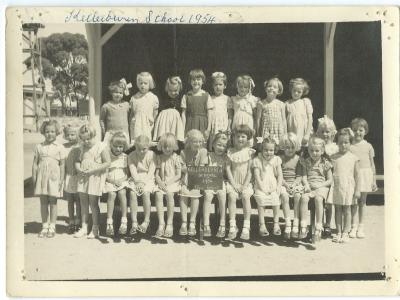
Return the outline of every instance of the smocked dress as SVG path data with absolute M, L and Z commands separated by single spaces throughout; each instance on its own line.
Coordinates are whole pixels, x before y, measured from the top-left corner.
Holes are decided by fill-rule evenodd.
M 158 97 L 151 92 L 148 92 L 144 95 L 138 92 L 131 98 L 130 103 L 131 108 L 133 116 L 131 120 L 131 139 L 135 140 L 138 136 L 143 135 L 147 136 L 151 140 L 152 138 L 152 132 L 154 124 L 154 111 L 158 110 L 159 104 Z
M 118 131 L 122 131 L 126 138 L 129 144 L 129 121 L 130 107 L 129 103 L 124 101 L 122 102 L 116 103 L 109 101 L 102 106 L 100 112 L 100 123 L 102 127 L 104 126 L 103 131 L 104 129 L 105 133 L 103 141 L 109 143 L 113 134 Z
M 278 143 L 281 137 L 286 133 L 284 124 L 285 108 L 283 102 L 277 99 L 275 99 L 270 102 L 264 100 L 258 103 L 258 107 L 261 111 L 261 122 L 260 126 L 261 126 L 260 130 L 262 138 L 271 137 Z
M 205 166 L 208 162 L 207 150 L 205 148 L 201 148 L 196 152 L 190 151 L 192 150 L 184 149 L 180 154 L 182 162 L 182 172 L 184 173 L 183 182 L 181 190 L 181 195 L 185 197 L 197 198 L 201 197 L 200 191 L 196 189 L 188 190 L 188 175 L 187 166 Z
M 279 156 L 275 156 L 268 161 L 262 157 L 260 152 L 257 157 L 253 161 L 252 168 L 260 171 L 261 186 L 254 180 L 255 184 L 254 189 L 255 190 L 254 197 L 256 201 L 258 206 L 276 206 L 280 205 L 279 195 L 277 192 L 277 183 L 278 169 L 281 167 L 282 161 Z
M 371 164 L 370 157 L 374 157 L 375 155 L 373 146 L 365 140 L 363 140 L 358 143 L 355 143 L 350 146 L 350 151 L 357 156 L 360 160 L 359 168 L 360 192 L 372 192 L 373 178 L 374 176 Z
M 332 142 L 333 143 L 326 144 L 325 147 L 325 154 L 330 158 L 339 151 L 339 149 L 336 143 Z M 326 203 L 331 204 L 333 204 L 333 194 L 334 182 L 332 182 L 332 184 L 329 190 L 328 197 L 327 195 Z
M 254 130 L 254 122 L 253 111 L 256 107 L 259 100 L 258 98 L 249 94 L 243 97 L 238 95 L 231 97 L 231 102 L 232 102 L 231 106 L 234 111 L 234 116 L 232 122 L 232 129 L 238 126 L 243 124 L 247 125 Z
M 163 181 L 168 182 L 174 177 L 178 175 L 182 168 L 182 163 L 180 157 L 175 152 L 172 155 L 168 157 L 163 154 L 156 156 L 156 169 L 159 169 L 159 173 L 160 177 Z M 178 193 L 181 189 L 180 180 L 176 181 L 167 185 L 167 193 Z M 157 184 L 155 191 L 160 193 L 165 194 L 165 193 Z
M 98 172 L 89 176 L 78 176 L 78 182 L 77 191 L 81 193 L 97 196 L 101 196 L 103 192 L 105 184 L 107 174 L 106 170 L 101 172 Z M 80 154 L 79 158 L 81 165 L 81 170 L 90 170 L 98 167 L 102 162 L 101 154 L 103 150 L 107 147 L 105 143 L 98 142 L 94 145 L 88 149 L 82 146 L 80 148 Z
M 182 98 L 181 107 L 186 111 L 186 115 L 185 134 L 192 129 L 196 129 L 200 131 L 204 134 L 207 129 L 208 125 L 208 118 L 207 114 L 209 109 L 213 109 L 214 105 L 210 96 L 207 92 L 203 91 L 198 95 L 194 95 L 192 91 L 190 91 Z
M 317 163 L 313 162 L 311 158 L 309 157 L 301 161 L 303 168 L 303 174 L 307 176 L 308 182 L 309 184 L 314 183 L 322 183 L 326 181 L 328 172 L 332 169 L 332 165 L 329 160 L 322 157 Z M 310 191 L 306 194 L 313 199 L 315 196 L 319 196 L 326 200 L 328 195 L 329 187 L 321 187 Z
M 117 156 L 114 155 L 110 149 L 110 156 L 111 162 L 109 167 L 107 170 L 106 183 L 105 181 L 104 193 L 120 191 L 129 185 L 128 180 L 128 169 L 127 154 L 123 153 Z M 114 181 L 121 181 L 120 185 L 115 184 Z
M 62 193 L 63 188 L 60 191 L 60 185 L 63 181 L 63 178 L 61 178 L 61 170 L 60 165 L 61 161 L 65 159 L 65 151 L 63 146 L 56 141 L 50 143 L 44 142 L 37 145 L 34 151 L 34 155 L 37 161 L 37 166 L 36 181 L 34 184 L 34 194 L 38 196 L 45 195 L 58 198 L 63 196 Z
M 300 158 L 297 154 L 290 158 L 281 155 L 282 165 L 282 169 L 283 179 L 288 186 L 288 187 L 281 186 L 281 194 L 288 194 L 289 197 L 293 197 L 297 193 L 303 194 L 304 190 L 304 186 L 300 182 L 296 182 L 296 177 L 301 176 L 302 172 L 302 168 L 300 162 Z
M 344 154 L 338 153 L 332 156 L 333 166 L 333 179 L 334 183 L 333 192 L 333 205 L 350 205 L 357 204 L 354 198 L 356 180 L 355 182 L 355 178 L 356 177 L 355 168 L 356 164 L 359 160 L 357 156 L 348 151 Z
M 237 184 L 244 184 L 245 179 L 247 175 L 248 169 L 249 164 L 251 164 L 255 150 L 247 147 L 238 151 L 234 149 L 229 149 L 227 153 L 228 161 L 230 165 L 233 178 Z M 246 196 L 250 197 L 254 194 L 253 187 L 251 181 L 243 190 L 241 195 L 239 195 L 229 181 L 227 181 L 226 186 L 227 194 L 233 194 L 237 199 L 241 196 Z
M 178 98 L 173 98 L 169 97 L 164 101 L 162 103 L 161 111 L 157 117 L 154 127 L 153 140 L 158 141 L 160 137 L 166 133 L 170 133 L 174 134 L 177 140 L 184 142 L 184 136 L 183 123 L 180 115 L 178 109 Z
M 304 98 L 293 101 L 292 99 L 285 102 L 286 108 L 286 112 L 287 132 L 292 132 L 296 134 L 298 138 L 300 143 L 301 143 L 306 133 L 308 121 L 308 115 L 312 115 L 313 111 L 313 107 L 309 98 Z
M 222 191 L 226 193 L 226 185 L 225 180 L 226 182 L 226 176 L 225 172 L 226 168 L 226 164 L 228 159 L 226 154 L 221 155 L 217 155 L 213 152 L 209 152 L 211 153 L 208 153 L 208 159 L 207 166 L 217 166 L 222 167 L 223 171 L 224 177 L 222 188 L 221 190 L 205 190 L 205 193 L 216 195 L 218 191 Z
M 77 192 L 78 176 L 75 168 L 75 164 L 79 159 L 80 151 L 79 144 L 75 144 L 71 145 L 70 143 L 66 143 L 65 145 L 64 143 L 65 153 L 65 170 L 64 191 L 72 194 Z
M 131 152 L 128 157 L 128 166 L 135 165 L 137 174 L 136 175 L 137 180 L 136 185 L 132 177 L 129 181 L 129 186 L 132 190 L 136 192 L 137 195 L 141 195 L 142 193 L 147 192 L 152 193 L 155 189 L 155 178 L 154 174 L 155 170 L 155 156 L 154 151 L 148 150 L 143 157 L 136 151 Z M 140 190 L 136 187 L 139 182 L 144 184 L 143 190 Z

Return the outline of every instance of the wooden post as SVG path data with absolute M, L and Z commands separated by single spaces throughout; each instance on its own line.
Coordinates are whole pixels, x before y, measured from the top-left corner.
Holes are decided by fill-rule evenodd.
M 334 38 L 336 26 L 336 23 L 325 23 L 324 26 L 324 73 L 325 95 L 325 114 L 333 119 L 334 109 Z

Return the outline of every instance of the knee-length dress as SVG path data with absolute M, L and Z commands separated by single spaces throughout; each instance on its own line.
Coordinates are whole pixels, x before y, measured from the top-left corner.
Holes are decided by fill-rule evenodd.
M 158 110 L 159 104 L 158 97 L 151 92 L 148 92 L 144 95 L 138 92 L 131 98 L 130 103 L 132 114 L 133 116 L 131 120 L 131 139 L 135 140 L 138 136 L 143 135 L 147 136 L 151 140 L 152 138 L 152 132 L 154 124 L 154 111 Z
M 162 102 L 160 107 L 161 111 L 157 117 L 154 128 L 153 139 L 154 141 L 158 141 L 159 138 L 166 133 L 170 133 L 174 134 L 178 141 L 184 141 L 184 136 L 183 123 L 180 115 L 178 109 L 178 99 L 169 97 Z
M 124 102 L 115 103 L 111 101 L 106 102 L 101 108 L 100 113 L 100 122 L 102 127 L 104 126 L 105 135 L 103 141 L 108 143 L 114 133 L 118 131 L 122 131 L 126 137 L 129 143 L 129 124 L 130 106 L 128 102 L 122 101 Z
M 374 174 L 372 168 L 370 158 L 375 156 L 374 149 L 372 145 L 363 139 L 361 142 L 355 143 L 350 146 L 350 151 L 357 156 L 360 160 L 359 168 L 360 192 L 372 192 L 373 178 Z
M 348 151 L 344 154 L 338 153 L 332 156 L 333 166 L 333 178 L 334 182 L 333 193 L 333 204 L 338 205 L 352 205 L 358 203 L 354 201 L 355 185 L 356 183 L 355 178 L 356 174 L 355 169 L 356 164 L 359 160 L 357 156 Z
M 257 103 L 260 102 L 258 98 L 252 95 L 247 95 L 243 97 L 238 95 L 232 97 L 231 100 L 232 104 L 231 105 L 234 111 L 234 114 L 232 122 L 232 129 L 233 129 L 240 125 L 247 125 L 254 130 L 254 121 L 253 110 L 257 107 Z
M 326 181 L 328 172 L 332 169 L 332 163 L 327 159 L 322 157 L 318 162 L 313 162 L 309 156 L 308 158 L 301 160 L 302 165 L 303 169 L 302 173 L 307 176 L 308 184 L 315 183 L 322 183 Z M 316 189 L 312 189 L 311 192 L 307 193 L 309 197 L 321 196 L 326 201 L 329 190 L 329 187 L 321 187 Z
M 210 96 L 207 92 L 203 91 L 198 95 L 194 95 L 192 91 L 190 91 L 182 98 L 181 107 L 186 110 L 186 115 L 185 134 L 192 129 L 197 129 L 203 133 L 207 130 L 208 124 L 208 110 L 214 107 L 212 100 Z
M 313 109 L 310 98 L 303 98 L 296 100 L 289 100 L 285 102 L 286 108 L 286 112 L 287 132 L 292 132 L 296 134 L 300 142 L 301 143 L 306 133 L 308 121 L 308 115 L 312 115 Z
M 44 142 L 37 145 L 34 151 L 34 155 L 38 165 L 37 169 L 35 186 L 34 190 L 34 194 L 38 196 L 43 195 L 51 196 L 57 198 L 62 197 L 62 188 L 60 191 L 60 184 L 63 182 L 64 178 L 61 178 L 61 170 L 60 165 L 61 161 L 65 159 L 65 151 L 63 146 L 56 141 L 50 143 Z
M 111 162 L 109 167 L 107 170 L 106 183 L 105 181 L 104 193 L 120 191 L 129 185 L 128 180 L 128 171 L 127 154 L 122 153 L 116 157 L 112 152 L 113 151 L 109 151 L 110 153 Z M 120 181 L 120 185 L 117 185 L 113 182 Z
M 163 154 L 156 156 L 156 167 L 159 171 L 159 175 L 162 181 L 167 182 L 171 180 L 181 172 L 182 168 L 182 162 L 179 155 L 174 152 L 171 156 L 167 156 Z M 167 185 L 167 190 L 165 193 L 157 184 L 155 191 L 162 194 L 169 193 L 176 193 L 180 191 L 181 187 L 180 180 Z
M 81 193 L 97 196 L 101 196 L 103 193 L 105 183 L 107 174 L 105 170 L 101 172 L 98 172 L 89 176 L 78 176 L 78 182 L 77 191 Z M 102 162 L 101 154 L 104 149 L 105 151 L 106 145 L 100 142 L 94 145 L 88 149 L 82 146 L 80 148 L 80 154 L 81 170 L 90 170 L 98 167 Z
M 269 136 L 276 140 L 279 143 L 280 138 L 286 133 L 284 124 L 285 108 L 284 103 L 277 99 L 275 99 L 269 102 L 265 100 L 258 103 L 258 107 L 261 111 L 261 135 L 264 139 Z
M 303 194 L 304 190 L 304 186 L 300 182 L 296 182 L 296 177 L 302 176 L 302 168 L 300 162 L 300 158 L 297 154 L 289 158 L 281 155 L 282 165 L 282 171 L 283 179 L 288 186 L 287 188 L 283 186 L 281 188 L 281 194 L 288 194 L 289 197 L 293 197 L 297 193 Z
M 275 206 L 280 205 L 279 195 L 277 192 L 277 184 L 278 168 L 281 168 L 282 161 L 279 156 L 275 156 L 268 161 L 263 158 L 260 152 L 257 157 L 253 159 L 252 166 L 252 170 L 257 169 L 260 171 L 261 187 L 255 179 L 255 183 L 254 190 L 255 190 L 254 197 L 256 201 L 259 206 Z
M 219 96 L 212 96 L 212 98 L 214 106 L 214 117 L 212 121 L 211 133 L 214 135 L 218 133 L 220 131 L 226 131 L 229 129 L 228 126 L 229 125 L 228 112 L 229 109 L 232 109 L 232 103 L 229 96 L 223 94 Z
M 141 192 L 145 192 L 152 193 L 155 189 L 155 178 L 154 174 L 155 170 L 155 155 L 153 151 L 149 150 L 145 153 L 143 159 L 137 151 L 131 152 L 128 157 L 128 166 L 133 164 L 136 168 L 137 175 L 137 181 L 144 184 L 143 191 L 138 191 L 136 187 L 137 186 L 133 180 L 130 180 L 129 187 L 138 194 Z
M 65 174 L 64 187 L 64 191 L 68 193 L 77 193 L 77 188 L 78 178 L 77 173 L 75 168 L 75 164 L 79 159 L 80 149 L 78 144 L 71 145 L 70 143 L 66 143 L 65 145 L 64 143 L 65 153 Z
M 251 148 L 247 147 L 238 151 L 234 149 L 229 149 L 227 153 L 228 161 L 230 165 L 233 178 L 237 184 L 244 184 L 248 172 L 252 172 L 248 170 L 249 163 L 251 164 L 255 150 Z M 241 196 L 246 196 L 250 197 L 254 193 L 253 188 L 251 181 L 243 190 L 241 195 L 239 195 L 229 181 L 226 184 L 227 194 L 233 194 L 237 199 Z
M 339 149 L 336 143 L 332 142 L 330 143 L 325 145 L 325 154 L 330 158 L 339 151 Z M 333 204 L 333 192 L 334 182 L 333 182 L 329 190 L 329 192 L 326 201 L 327 204 Z

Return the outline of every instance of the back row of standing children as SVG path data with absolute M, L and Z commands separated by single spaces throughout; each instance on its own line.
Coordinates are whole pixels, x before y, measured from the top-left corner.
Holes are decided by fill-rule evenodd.
M 156 235 L 172 236 L 173 195 L 179 191 L 182 222 L 179 234 L 195 234 L 195 220 L 200 192 L 187 190 L 185 167 L 190 164 L 203 165 L 223 164 L 226 174 L 226 183 L 222 191 L 205 191 L 204 216 L 204 229 L 207 236 L 209 232 L 209 204 L 216 193 L 223 213 L 227 194 L 230 215 L 228 238 L 235 238 L 238 232 L 235 215 L 237 199 L 241 198 L 244 210 L 244 222 L 241 234 L 242 239 L 248 239 L 250 234 L 250 197 L 254 195 L 258 205 L 259 217 L 259 234 L 268 235 L 264 219 L 264 207 L 272 205 L 274 213 L 274 234 L 280 234 L 278 207 L 282 203 L 286 224 L 284 233 L 286 237 L 303 238 L 306 233 L 306 212 L 309 198 L 314 198 L 316 206 L 316 240 L 322 233 L 323 201 L 328 203 L 325 231 L 330 232 L 331 204 L 335 203 L 338 233 L 333 241 L 344 241 L 349 237 L 363 237 L 363 209 L 367 192 L 376 187 L 372 145 L 362 140 L 369 129 L 365 120 L 355 119 L 352 125 L 356 132 L 355 136 L 347 129 L 339 131 L 338 147 L 333 141 L 336 131 L 332 120 L 326 117 L 319 120 L 317 135 L 308 143 L 312 131 L 312 106 L 309 98 L 302 98 L 309 90 L 307 83 L 301 79 L 291 80 L 292 99 L 284 104 L 275 98 L 283 91 L 282 83 L 276 77 L 265 82 L 267 97 L 262 102 L 250 94 L 255 85 L 249 76 L 237 77 L 238 96 L 230 98 L 222 94 L 226 84 L 226 76 L 219 72 L 212 74 L 215 97 L 211 97 L 200 88 L 204 82 L 204 73 L 195 69 L 191 74 L 192 91 L 183 97 L 181 102 L 182 116 L 177 109 L 177 97 L 183 86 L 178 76 L 167 79 L 166 90 L 170 98 L 162 111 L 158 115 L 158 98 L 148 90 L 155 85 L 149 73 L 140 73 L 137 79 L 139 91 L 131 100 L 130 105 L 121 100 L 127 84 L 120 82 L 109 85 L 113 100 L 105 104 L 102 109 L 101 126 L 110 147 L 106 148 L 94 142 L 95 130 L 85 125 L 78 132 L 83 145 L 72 168 L 66 167 L 79 178 L 77 187 L 81 200 L 86 204 L 81 206 L 82 228 L 76 233 L 77 237 L 87 235 L 87 218 L 89 204 L 93 214 L 93 227 L 89 237 L 98 236 L 98 198 L 104 191 L 108 192 L 107 232 L 111 234 L 113 204 L 116 196 L 120 197 L 123 216 L 120 232 L 127 233 L 126 187 L 130 190 L 132 234 L 138 231 L 146 232 L 150 219 L 150 193 L 155 191 L 159 225 Z M 54 197 L 39 189 L 36 194 L 41 195 L 43 226 L 42 235 L 54 235 L 54 216 L 50 218 L 50 227 L 47 223 L 47 204 L 54 204 Z M 137 196 L 142 196 L 145 214 L 143 223 L 137 224 Z M 263 140 L 260 152 L 255 158 L 252 147 L 254 132 Z M 137 149 L 129 157 L 123 153 L 131 136 Z M 163 153 L 156 156 L 148 149 L 152 138 L 158 141 L 158 149 Z M 307 143 L 309 156 L 301 161 L 296 152 Z M 176 154 L 177 140 L 184 141 L 186 131 L 186 145 L 179 158 Z M 225 237 L 225 215 L 221 214 L 218 236 Z M 294 219 L 291 225 L 288 201 L 290 196 L 294 198 Z M 48 136 L 48 127 L 57 133 L 56 125 L 43 128 L 47 145 L 54 144 Z M 233 147 L 228 150 L 225 158 L 231 126 L 233 130 Z M 167 196 L 167 225 L 164 221 L 163 194 Z M 209 148 L 213 148 L 214 152 L 208 153 L 202 146 L 205 140 L 210 137 Z M 355 222 L 356 204 L 354 198 L 359 198 L 359 222 Z M 284 151 L 281 157 L 275 155 L 277 144 Z M 34 165 L 40 165 L 40 154 L 36 152 Z M 190 198 L 191 216 L 187 223 L 187 209 Z M 39 172 L 34 168 L 34 179 L 37 187 Z M 349 155 L 350 141 L 357 157 Z M 104 176 L 106 189 L 99 183 Z M 122 170 L 129 165 L 130 174 Z M 333 181 L 336 188 L 328 192 Z M 335 166 L 332 179 L 332 161 Z M 344 231 L 341 225 L 344 214 Z M 325 158 L 324 153 L 333 159 Z M 58 158 L 61 166 L 61 153 Z

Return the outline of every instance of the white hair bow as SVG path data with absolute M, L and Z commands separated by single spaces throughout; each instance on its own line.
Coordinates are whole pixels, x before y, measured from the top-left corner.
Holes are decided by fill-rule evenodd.
M 128 96 L 129 94 L 129 89 L 132 88 L 132 84 L 131 83 L 127 83 L 126 79 L 124 78 L 123 77 L 120 81 L 122 84 L 123 82 L 125 89 L 124 87 L 124 92 L 125 96 Z

